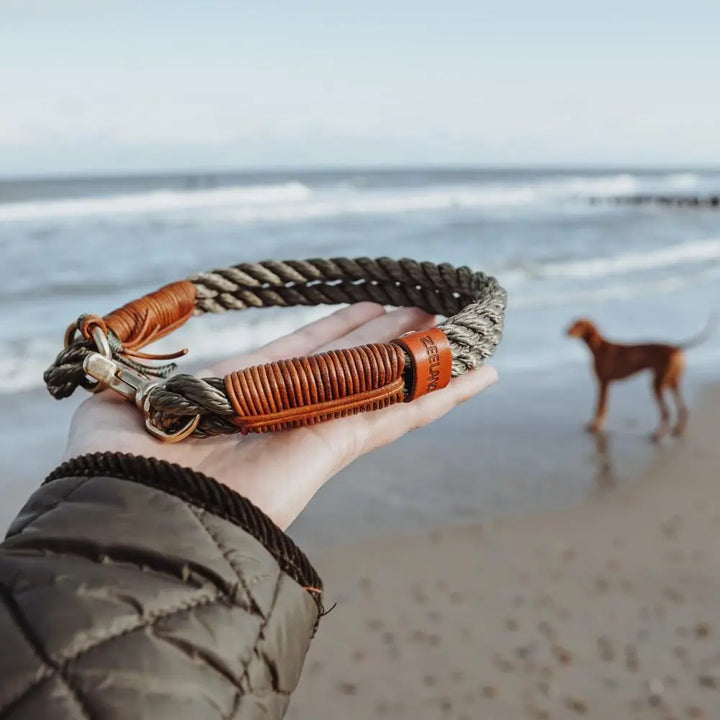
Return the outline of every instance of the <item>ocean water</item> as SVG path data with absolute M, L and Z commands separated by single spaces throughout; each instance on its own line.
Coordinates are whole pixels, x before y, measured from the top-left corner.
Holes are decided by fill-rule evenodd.
M 64 327 L 83 312 L 105 312 L 144 292 L 197 271 L 252 260 L 366 255 L 404 257 L 471 265 L 496 275 L 509 291 L 508 332 L 496 362 L 504 370 L 528 369 L 579 360 L 580 350 L 560 337 L 562 328 L 574 315 L 596 316 L 608 334 L 619 337 L 649 336 L 680 340 L 700 330 L 712 310 L 720 310 L 720 214 L 717 210 L 679 209 L 589 203 L 587 198 L 653 192 L 707 193 L 720 191 L 720 172 L 571 172 L 456 170 L 372 171 L 15 181 L 0 182 L 0 299 L 6 309 L 0 331 L 0 393 L 13 393 L 41 385 L 42 371 L 56 352 Z M 197 360 L 259 344 L 328 310 L 310 308 L 293 312 L 265 310 L 194 321 L 166 346 L 186 343 Z M 720 337 L 697 352 L 696 362 L 717 363 Z
M 581 376 L 586 388 L 587 354 L 580 344 L 563 338 L 563 329 L 576 316 L 592 316 L 609 337 L 622 340 L 655 339 L 680 341 L 700 331 L 713 311 L 720 311 L 720 210 L 589 203 L 590 198 L 650 193 L 720 193 L 720 171 L 440 170 L 407 169 L 390 171 L 276 172 L 271 173 L 0 181 L 0 300 L 4 308 L 0 332 L 0 407 L 6 413 L 23 403 L 54 403 L 34 390 L 42 387 L 42 373 L 59 349 L 65 326 L 84 312 L 104 313 L 165 283 L 200 271 L 244 261 L 361 255 L 403 257 L 468 265 L 496 275 L 509 292 L 506 336 L 495 358 L 504 391 Z M 261 310 L 195 319 L 163 344 L 164 349 L 188 346 L 197 363 L 258 345 L 328 312 L 326 307 L 289 310 Z M 690 373 L 696 379 L 713 379 L 720 365 L 720 333 L 691 354 Z

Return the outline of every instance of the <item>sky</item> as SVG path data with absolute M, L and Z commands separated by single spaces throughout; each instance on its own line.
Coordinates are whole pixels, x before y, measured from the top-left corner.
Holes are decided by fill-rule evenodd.
M 0 5 L 0 176 L 181 170 L 384 165 L 581 166 L 720 166 L 720 4 L 715 0 L 602 0 L 494 0 L 367 0 L 349 3 L 342 0 L 197 0 L 4 0 Z

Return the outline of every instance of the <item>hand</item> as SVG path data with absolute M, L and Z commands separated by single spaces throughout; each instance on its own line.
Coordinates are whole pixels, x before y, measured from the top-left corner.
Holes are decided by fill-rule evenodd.
M 402 403 L 377 411 L 359 414 L 311 426 L 279 432 L 247 436 L 235 435 L 185 440 L 176 444 L 163 443 L 147 434 L 137 409 L 108 389 L 82 403 L 73 417 L 65 459 L 96 451 L 125 452 L 174 462 L 203 473 L 226 485 L 252 501 L 283 529 L 295 519 L 320 487 L 331 477 L 355 459 L 441 417 L 453 408 L 495 382 L 497 373 L 490 367 L 486 366 L 453 380 L 447 388 L 433 392 L 410 403 Z M 371 303 L 359 303 L 340 310 L 258 350 L 223 361 L 197 375 L 203 377 L 224 375 L 231 371 L 257 364 L 339 348 L 390 340 L 408 331 L 427 329 L 434 324 L 434 316 L 412 307 L 386 312 L 381 306 Z

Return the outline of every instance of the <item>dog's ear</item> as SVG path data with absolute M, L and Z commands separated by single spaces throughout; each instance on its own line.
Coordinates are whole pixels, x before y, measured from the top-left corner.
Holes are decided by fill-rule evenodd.
M 581 318 L 572 323 L 572 324 L 567 330 L 567 335 L 570 337 L 575 337 L 587 340 L 596 332 L 596 328 L 593 322 L 585 318 Z
M 567 329 L 565 334 L 569 337 L 582 337 L 584 333 L 585 329 L 586 322 L 581 319 L 574 321 Z

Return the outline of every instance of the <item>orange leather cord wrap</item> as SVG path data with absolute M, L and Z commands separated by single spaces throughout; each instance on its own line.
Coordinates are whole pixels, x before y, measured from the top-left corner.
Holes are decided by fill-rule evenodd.
M 429 392 L 446 387 L 450 381 L 452 366 L 452 351 L 447 337 L 437 326 L 425 331 L 407 333 L 393 342 L 403 347 L 410 357 L 411 363 L 411 380 L 408 390 L 406 401 L 411 401 Z
M 280 429 L 303 426 L 364 411 L 375 410 L 403 401 L 405 355 L 401 348 L 391 343 L 381 343 L 331 351 L 316 355 L 279 361 L 234 372 L 224 377 L 225 388 L 236 416 L 233 420 L 243 433 L 276 431 Z
M 186 279 L 166 285 L 158 290 L 130 302 L 101 319 L 96 316 L 86 316 L 79 329 L 84 336 L 89 339 L 92 326 L 99 325 L 103 329 L 108 328 L 121 342 L 126 350 L 136 350 L 172 332 L 181 326 L 192 316 L 195 304 L 196 290 L 194 284 Z

